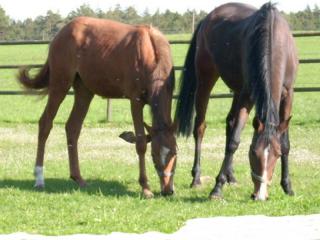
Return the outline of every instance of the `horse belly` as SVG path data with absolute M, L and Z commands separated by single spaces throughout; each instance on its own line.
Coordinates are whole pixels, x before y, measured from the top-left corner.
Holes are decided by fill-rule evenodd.
M 125 91 L 122 86 L 123 86 L 120 81 L 121 80 L 116 79 L 110 80 L 112 79 L 99 79 L 101 80 L 92 81 L 88 81 L 88 83 L 86 83 L 86 85 L 90 91 L 94 92 L 93 93 L 106 98 L 125 98 Z M 118 82 L 119 84 L 116 83 Z
M 104 73 L 95 72 L 95 73 L 80 74 L 80 77 L 86 87 L 93 93 L 100 96 L 107 98 L 122 98 L 126 97 L 125 94 L 125 90 L 123 82 L 120 77 L 115 77 L 108 75 Z

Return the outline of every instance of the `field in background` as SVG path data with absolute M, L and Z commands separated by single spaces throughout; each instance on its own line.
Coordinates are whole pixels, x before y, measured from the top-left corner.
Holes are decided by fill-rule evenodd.
M 320 213 L 320 197 L 318 189 L 320 182 L 320 108 L 319 93 L 295 93 L 293 116 L 291 127 L 291 175 L 296 197 L 285 197 L 280 187 L 280 164 L 278 164 L 270 191 L 270 200 L 264 203 L 251 201 L 249 197 L 252 190 L 252 186 L 247 155 L 252 133 L 251 123 L 247 124 L 242 136 L 242 142 L 235 156 L 235 173 L 239 183 L 235 186 L 225 186 L 224 191 L 224 201 L 208 201 L 208 196 L 220 167 L 224 151 L 225 120 L 231 99 L 215 99 L 210 101 L 207 117 L 208 126 L 203 145 L 202 174 L 211 178 L 201 189 L 188 189 L 191 180 L 190 173 L 193 157 L 193 139 L 178 139 L 179 151 L 177 171 L 175 178 L 176 192 L 175 197 L 165 198 L 159 197 L 159 182 L 152 163 L 149 150 L 147 154 L 148 172 L 151 186 L 157 196 L 151 200 L 141 199 L 138 181 L 138 164 L 134 146 L 124 142 L 117 137 L 122 131 L 133 130 L 128 100 L 112 100 L 112 121 L 106 124 L 106 100 L 96 96 L 92 103 L 79 142 L 79 157 L 83 176 L 89 180 L 89 187 L 80 190 L 69 178 L 66 142 L 64 131 L 64 124 L 72 107 L 73 97 L 68 95 L 58 113 L 54 127 L 48 140 L 45 158 L 46 190 L 40 193 L 33 189 L 33 178 L 32 173 L 36 149 L 37 135 L 37 123 L 47 99 L 34 96 L 0 96 L 0 234 L 21 231 L 46 234 L 93 233 L 109 233 L 113 231 L 138 232 L 152 231 L 174 232 L 188 219 L 198 217 L 260 214 L 267 215 L 288 215 Z M 42 64 L 46 58 L 48 46 L 43 45 L 38 46 L 0 46 L 0 64 Z M 296 87 L 320 87 L 320 64 L 305 64 L 300 66 Z M 320 58 L 320 37 L 296 39 L 300 58 Z M 0 70 L 0 90 L 20 90 L 14 79 L 15 70 Z M 175 65 L 182 65 L 188 45 L 172 45 Z M 229 90 L 219 80 L 214 93 L 225 93 Z M 169 36 L 170 40 L 179 39 L 188 39 L 190 35 Z M 148 107 L 144 113 L 150 123 Z

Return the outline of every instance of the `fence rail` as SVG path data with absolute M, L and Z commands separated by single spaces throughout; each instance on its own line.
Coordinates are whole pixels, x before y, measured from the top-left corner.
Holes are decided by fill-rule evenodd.
M 22 65 L 0 65 L 0 69 L 18 69 L 22 67 L 35 68 L 40 68 L 44 65 L 42 64 L 30 64 L 26 65 L 20 64 Z M 320 63 L 320 59 L 300 59 L 299 62 L 301 64 L 309 64 Z M 181 71 L 183 70 L 183 66 L 174 66 L 174 69 L 177 71 Z
M 48 44 L 51 42 L 47 40 L 19 40 L 17 41 L 0 41 L 0 45 L 31 45 L 44 44 Z M 316 37 L 320 36 L 320 32 L 297 32 L 292 34 L 295 37 Z M 171 39 L 170 44 L 190 44 L 190 41 L 188 40 L 172 40 Z
M 26 41 L 0 41 L 0 46 L 17 45 L 32 45 L 49 44 L 51 41 L 33 40 Z M 6 90 L 4 91 L 0 91 L 0 96 L 3 95 L 39 95 L 36 91 L 31 92 L 19 91 L 10 91 Z M 293 33 L 293 37 L 320 37 L 320 32 L 301 32 L 299 33 Z M 294 92 L 320 92 L 320 87 L 300 87 L 298 88 L 294 88 Z M 320 59 L 301 59 L 298 61 L 302 64 L 320 64 Z M 232 93 L 225 93 L 223 94 L 215 94 L 210 96 L 210 98 L 228 98 L 232 97 Z M 0 69 L 17 69 L 27 65 L 0 65 Z M 169 44 L 190 44 L 190 40 L 171 40 Z M 30 68 L 41 68 L 44 64 L 28 64 L 27 66 Z M 110 102 L 108 100 L 107 118 L 108 120 L 111 114 L 110 106 Z M 173 68 L 177 71 L 183 71 L 183 66 L 176 66 Z M 71 90 L 67 95 L 72 95 L 73 93 Z M 173 98 L 177 98 L 176 94 Z

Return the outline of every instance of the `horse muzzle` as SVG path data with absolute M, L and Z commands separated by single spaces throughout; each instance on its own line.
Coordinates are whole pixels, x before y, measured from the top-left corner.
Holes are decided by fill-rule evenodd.
M 174 184 L 173 182 L 174 172 L 169 172 L 163 171 L 165 172 L 158 173 L 160 179 L 161 191 L 161 195 L 164 196 L 169 196 L 173 195 L 174 191 Z

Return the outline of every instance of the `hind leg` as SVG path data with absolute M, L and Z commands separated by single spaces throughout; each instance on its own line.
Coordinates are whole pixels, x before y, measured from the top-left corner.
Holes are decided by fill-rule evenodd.
M 233 156 L 238 147 L 240 143 L 240 136 L 243 129 L 247 121 L 250 111 L 252 108 L 253 104 L 250 102 L 248 97 L 243 95 L 240 98 L 239 95 L 235 94 L 233 100 L 232 106 L 229 114 L 227 118 L 226 136 L 226 140 L 225 155 L 220 171 L 216 179 L 216 183 L 213 189 L 210 194 L 210 198 L 222 198 L 222 189 L 223 185 L 227 182 L 232 183 L 236 181 L 233 175 L 233 169 L 232 165 L 233 161 Z
M 34 173 L 36 179 L 35 184 L 35 188 L 43 188 L 45 184 L 43 171 L 43 167 L 45 147 L 46 142 L 53 125 L 53 120 L 55 117 L 57 112 L 60 105 L 64 99 L 70 87 L 66 86 L 55 87 L 49 88 L 47 104 L 43 113 L 39 121 L 39 129 L 38 138 L 37 153 L 35 166 Z M 49 80 L 52 81 L 52 78 Z
M 196 187 L 202 184 L 200 179 L 201 173 L 200 158 L 201 160 L 201 148 L 202 142 L 206 127 L 205 121 L 205 117 L 209 99 L 211 91 L 215 84 L 219 76 L 214 66 L 214 65 L 203 65 L 199 64 L 205 60 L 197 58 L 197 72 L 198 84 L 195 97 L 195 109 L 196 113 L 194 129 L 193 133 L 195 144 L 195 150 L 193 167 L 191 172 L 193 179 L 190 187 Z M 206 60 L 207 63 L 212 61 Z
M 74 104 L 70 115 L 68 120 L 66 124 L 66 132 L 68 148 L 69 160 L 70 174 L 70 178 L 77 182 L 80 187 L 86 186 L 86 182 L 83 179 L 81 175 L 80 170 L 78 156 L 78 141 L 82 125 L 90 104 L 93 97 L 93 95 L 83 84 L 80 78 L 77 78 L 73 86 L 75 95 L 74 96 Z

